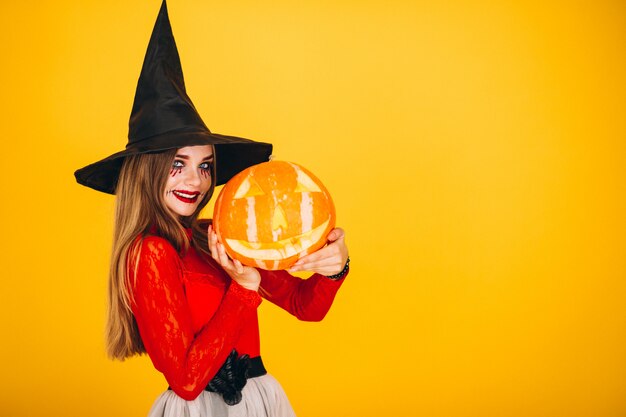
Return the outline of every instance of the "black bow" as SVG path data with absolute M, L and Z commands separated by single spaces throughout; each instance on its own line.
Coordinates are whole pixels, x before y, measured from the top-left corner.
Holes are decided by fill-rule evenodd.
M 241 401 L 242 397 L 241 391 L 246 384 L 250 367 L 249 355 L 246 354 L 238 356 L 237 350 L 233 349 L 218 372 L 209 383 L 205 389 L 209 391 L 221 394 L 226 404 L 231 405 L 237 404 Z

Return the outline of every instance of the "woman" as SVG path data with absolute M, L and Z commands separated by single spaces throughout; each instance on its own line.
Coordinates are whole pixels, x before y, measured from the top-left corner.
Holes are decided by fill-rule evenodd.
M 110 275 L 107 333 L 108 353 L 112 358 L 121 359 L 146 352 L 157 370 L 163 373 L 170 387 L 154 404 L 149 416 L 292 416 L 293 411 L 280 385 L 266 372 L 260 357 L 257 310 L 262 296 L 302 320 L 318 321 L 325 316 L 348 270 L 348 252 L 341 228 L 330 232 L 327 246 L 299 260 L 290 271 L 310 270 L 315 274 L 305 281 L 283 271 L 265 271 L 246 266 L 229 258 L 208 221 L 199 221 L 197 216 L 210 199 L 215 186 L 221 184 L 246 167 L 268 160 L 272 149 L 271 144 L 211 133 L 200 117 L 186 92 L 177 50 L 171 30 L 166 6 L 163 2 L 148 48 L 139 80 L 129 126 L 129 140 L 126 149 L 76 171 L 76 179 L 80 184 L 117 196 L 114 239 Z
M 211 197 L 214 181 L 214 158 L 212 145 L 192 146 L 157 154 L 146 154 L 126 158 L 117 187 L 116 223 L 111 275 L 111 306 L 108 324 L 109 355 L 119 359 L 147 351 L 155 367 L 163 373 L 171 388 L 157 400 L 150 415 L 181 415 L 191 408 L 201 410 L 200 415 L 240 415 L 241 410 L 255 411 L 251 415 L 294 415 L 281 386 L 269 375 L 260 375 L 247 381 L 242 393 L 243 401 L 229 406 L 237 399 L 205 390 L 234 349 L 239 354 L 258 359 L 260 352 L 256 310 L 263 296 L 303 320 L 321 320 L 327 312 L 342 281 L 324 277 L 341 271 L 347 259 L 347 250 L 342 229 L 331 231 L 329 245 L 301 259 L 293 270 L 308 270 L 318 273 L 307 280 L 296 278 L 284 271 L 261 271 L 230 260 L 209 224 L 208 235 L 196 218 Z

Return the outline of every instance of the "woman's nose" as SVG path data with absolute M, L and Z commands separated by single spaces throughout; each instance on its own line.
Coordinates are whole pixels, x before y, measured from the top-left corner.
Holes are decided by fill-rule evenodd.
M 195 169 L 190 169 L 192 170 L 189 170 L 185 179 L 185 184 L 191 186 L 198 186 L 200 185 L 202 180 L 199 172 Z

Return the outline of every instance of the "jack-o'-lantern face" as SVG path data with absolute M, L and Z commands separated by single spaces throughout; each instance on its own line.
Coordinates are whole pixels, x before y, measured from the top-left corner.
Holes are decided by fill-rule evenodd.
M 329 194 L 321 182 L 311 173 L 297 164 L 279 161 L 273 161 L 251 167 L 232 178 L 223 188 L 215 204 L 214 221 L 215 230 L 231 258 L 240 260 L 244 264 L 272 270 L 288 268 L 301 257 L 322 247 L 326 242 L 326 237 L 335 226 L 335 209 Z

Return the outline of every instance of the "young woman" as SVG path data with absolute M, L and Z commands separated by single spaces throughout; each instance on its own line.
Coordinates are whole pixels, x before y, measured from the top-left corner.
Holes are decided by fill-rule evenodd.
M 229 259 L 209 223 L 198 222 L 197 215 L 210 199 L 214 185 L 214 157 L 212 145 L 186 147 L 156 154 L 144 154 L 126 158 L 118 181 L 116 216 L 110 287 L 110 309 L 107 329 L 109 356 L 121 359 L 146 351 L 157 370 L 162 371 L 171 388 L 158 399 L 151 412 L 150 416 L 183 415 L 197 409 L 200 416 L 246 415 L 291 416 L 293 412 L 282 389 L 269 374 L 264 374 L 260 354 L 258 324 L 256 311 L 262 296 L 303 320 L 322 320 L 343 280 L 323 276 L 339 273 L 348 259 L 343 230 L 337 228 L 330 233 L 328 246 L 301 259 L 293 269 L 316 272 L 307 281 L 297 278 L 284 271 L 262 271 Z M 205 390 L 225 363 L 242 355 L 250 356 L 257 367 L 239 394 L 235 384 L 222 393 Z M 242 401 L 235 403 L 241 393 Z M 236 361 L 228 366 L 238 366 Z
M 271 144 L 212 133 L 203 122 L 186 92 L 182 71 L 164 0 L 150 40 L 139 80 L 129 124 L 129 140 L 125 149 L 75 172 L 77 181 L 96 190 L 116 195 L 115 228 L 110 272 L 107 348 L 110 357 L 120 360 L 146 352 L 156 369 L 164 374 L 169 387 L 155 402 L 149 416 L 293 416 L 293 411 L 281 387 L 265 370 L 260 354 L 257 308 L 263 297 L 302 320 L 317 321 L 324 317 L 348 271 L 348 253 L 342 229 L 331 230 L 325 247 L 299 260 L 290 271 L 313 271 L 314 275 L 305 280 L 292 276 L 288 271 L 266 271 L 245 266 L 228 258 L 209 221 L 198 220 L 198 215 L 211 198 L 214 188 L 249 166 L 268 160 L 272 150 Z

